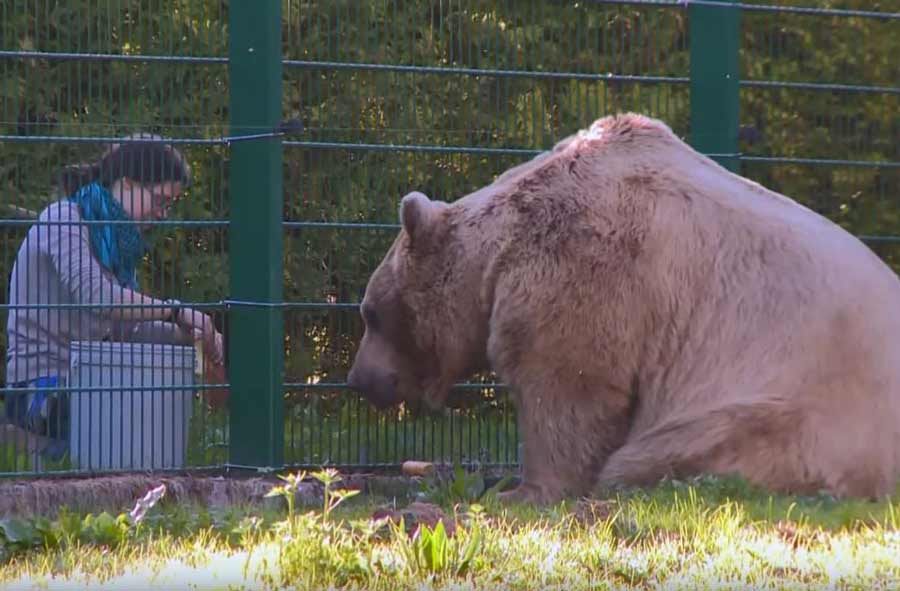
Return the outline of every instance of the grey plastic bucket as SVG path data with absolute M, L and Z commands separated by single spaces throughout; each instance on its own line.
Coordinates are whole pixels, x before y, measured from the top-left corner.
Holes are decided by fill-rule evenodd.
M 149 343 L 97 342 L 75 341 L 71 344 L 70 369 L 68 385 L 74 389 L 70 396 L 70 456 L 76 468 L 90 470 L 147 470 L 179 468 L 184 466 L 188 436 L 188 426 L 191 415 L 194 378 L 194 349 L 189 346 Z

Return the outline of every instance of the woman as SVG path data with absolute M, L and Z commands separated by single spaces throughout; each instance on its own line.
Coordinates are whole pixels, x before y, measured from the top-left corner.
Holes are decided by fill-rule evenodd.
M 7 387 L 31 389 L 5 395 L 7 421 L 53 439 L 48 455 L 58 458 L 68 445 L 68 397 L 54 390 L 63 386 L 69 366 L 69 343 L 78 340 L 143 340 L 188 344 L 202 338 L 205 349 L 216 364 L 223 361 L 223 339 L 208 315 L 181 305 L 178 301 L 158 299 L 139 293 L 136 269 L 145 249 L 141 233 L 144 224 L 135 223 L 163 219 L 191 180 L 190 168 L 178 150 L 158 141 L 129 141 L 113 145 L 96 163 L 65 168 L 59 180 L 66 198 L 50 204 L 40 214 L 21 245 L 10 278 L 10 311 L 8 319 Z M 127 139 L 162 139 L 140 134 Z M 115 307 L 116 303 L 135 307 Z M 82 221 L 119 223 L 86 223 Z

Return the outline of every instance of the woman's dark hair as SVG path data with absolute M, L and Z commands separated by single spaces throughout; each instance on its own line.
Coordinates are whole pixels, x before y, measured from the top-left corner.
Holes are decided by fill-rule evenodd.
M 169 145 L 158 141 L 164 139 L 159 136 L 139 133 L 122 139 L 132 140 L 114 144 L 95 162 L 65 167 L 59 174 L 59 184 L 65 194 L 71 194 L 86 184 L 96 181 L 108 188 L 118 179 L 125 178 L 143 184 L 155 184 L 168 181 L 181 183 L 185 187 L 189 185 L 191 180 L 191 170 L 182 154 Z M 143 139 L 152 141 L 138 141 Z

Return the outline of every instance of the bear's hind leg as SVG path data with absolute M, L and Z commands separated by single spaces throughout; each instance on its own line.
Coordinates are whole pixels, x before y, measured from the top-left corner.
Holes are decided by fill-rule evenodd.
M 598 486 L 604 488 L 623 486 L 651 486 L 666 478 L 687 478 L 704 474 L 739 475 L 750 482 L 782 490 L 791 489 L 795 492 L 815 492 L 822 484 L 809 470 L 802 457 L 800 437 L 803 425 L 801 415 L 779 399 L 729 404 L 697 415 L 674 417 L 644 433 L 632 434 L 622 447 L 614 452 L 600 472 Z

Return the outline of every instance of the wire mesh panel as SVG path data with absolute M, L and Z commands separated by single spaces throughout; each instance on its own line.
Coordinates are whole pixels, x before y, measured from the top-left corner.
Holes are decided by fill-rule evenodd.
M 70 2 L 4 2 L 0 14 L 0 265 L 2 336 L 3 429 L 0 444 L 0 473 L 179 468 L 223 463 L 227 420 L 226 409 L 211 410 L 209 395 L 223 390 L 208 385 L 207 356 L 195 348 L 189 322 L 170 320 L 173 305 L 161 303 L 170 297 L 209 315 L 222 330 L 221 304 L 227 284 L 225 174 L 227 148 L 218 141 L 226 127 L 225 13 L 222 2 L 82 1 Z M 136 140 L 138 132 L 174 141 Z M 178 178 L 181 190 L 164 184 Z M 133 283 L 127 269 L 136 270 Z
M 345 388 L 344 383 L 362 329 L 358 308 L 367 280 L 397 234 L 399 200 L 413 189 L 450 202 L 491 182 L 497 175 L 610 112 L 632 110 L 663 117 L 683 134 L 689 113 L 687 24 L 685 11 L 670 7 L 534 1 L 410 2 L 384 1 L 285 2 L 285 112 L 304 121 L 304 136 L 286 143 L 285 161 L 286 237 L 285 243 L 286 299 L 292 302 L 286 311 L 287 461 L 300 464 L 394 464 L 407 459 L 510 465 L 518 462 L 518 433 L 508 392 L 489 374 L 456 388 L 447 412 L 413 417 L 404 408 L 379 414 Z
M 897 271 L 900 263 L 897 233 L 900 212 L 893 198 L 900 192 L 900 90 L 898 83 L 896 57 L 900 51 L 900 3 L 855 1 L 841 2 L 838 10 L 797 10 L 793 6 L 745 8 L 742 17 L 741 150 L 744 154 L 742 174 L 791 197 L 841 225 L 862 239 Z

